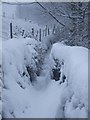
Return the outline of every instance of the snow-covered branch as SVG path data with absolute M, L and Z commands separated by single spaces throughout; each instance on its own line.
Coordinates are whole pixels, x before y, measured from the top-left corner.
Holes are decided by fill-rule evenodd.
M 41 3 L 36 0 L 36 1 L 47 13 L 54 19 L 61 25 L 65 27 L 65 24 L 61 23 L 49 10 L 44 7 Z

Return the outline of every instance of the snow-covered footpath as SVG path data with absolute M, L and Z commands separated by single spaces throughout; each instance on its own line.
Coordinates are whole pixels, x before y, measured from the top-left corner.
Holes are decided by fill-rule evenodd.
M 33 39 L 29 38 L 30 39 L 14 39 L 6 41 L 3 42 L 3 117 L 8 118 L 14 118 L 12 117 L 19 118 L 75 118 L 87 118 L 88 116 L 88 49 L 83 47 L 76 47 L 66 46 L 60 43 L 57 43 L 53 45 L 51 51 L 45 56 L 45 60 L 43 63 L 42 70 L 38 77 L 37 74 L 35 74 L 38 70 L 38 61 L 40 61 L 39 57 L 42 58 L 41 54 L 44 54 L 44 52 L 40 53 L 41 51 L 45 51 L 47 49 L 46 45 L 43 44 Z M 60 66 L 61 75 L 60 79 L 56 82 L 51 76 L 53 67 L 54 69 L 57 63 L 56 60 Z M 34 76 L 33 79 L 34 83 L 32 85 L 31 80 L 32 76 Z M 63 79 L 63 75 L 66 77 L 64 82 Z M 34 73 L 31 74 L 30 73 L 32 69 Z M 28 70 L 27 68 L 29 68 L 29 71 Z

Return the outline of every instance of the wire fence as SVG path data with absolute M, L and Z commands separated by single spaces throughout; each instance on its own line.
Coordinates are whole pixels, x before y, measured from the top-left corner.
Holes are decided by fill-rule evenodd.
M 19 26 L 21 25 L 18 24 L 21 24 L 19 20 L 18 22 L 18 18 L 16 21 L 16 18 L 14 18 L 11 16 L 12 17 L 5 15 L 6 16 L 0 15 L 1 18 L 2 16 L 2 31 L 1 30 L 0 32 L 2 32 L 2 37 L 1 35 L 0 37 L 1 37 L 6 39 L 7 36 L 7 40 L 9 38 L 11 38 L 16 37 L 17 33 L 16 35 L 17 31 L 19 35 L 18 36 L 18 37 L 21 36 L 25 38 L 27 37 L 31 37 L 36 39 L 37 40 L 41 41 L 43 37 L 49 36 L 50 35 L 54 33 L 55 29 L 55 25 L 54 24 L 52 28 L 49 27 L 51 26 L 46 25 L 46 26 L 42 28 L 38 27 L 38 29 L 32 26 L 33 27 L 30 26 L 31 27 L 29 31 L 26 33 L 27 30 L 26 30 Z M 27 24 L 29 26 L 31 24 L 28 19 L 27 21 L 25 20 L 23 20 L 23 24 Z M 19 27 L 18 28 L 18 29 L 15 28 Z

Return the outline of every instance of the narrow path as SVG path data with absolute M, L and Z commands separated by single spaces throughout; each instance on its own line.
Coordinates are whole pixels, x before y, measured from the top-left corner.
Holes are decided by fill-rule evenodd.
M 49 68 L 50 70 L 50 59 L 49 61 L 50 49 L 45 57 L 42 67 L 43 69 L 41 72 L 40 76 L 38 78 L 37 76 L 37 81 L 34 85 L 32 91 L 30 91 L 31 94 L 30 98 L 31 96 L 30 103 L 30 108 L 28 108 L 24 114 L 24 117 L 28 117 L 27 116 L 31 118 L 54 118 L 58 116 L 57 114 L 59 113 L 56 113 L 60 110 L 57 109 L 59 109 L 61 105 L 61 101 L 60 100 L 62 99 L 60 99 L 63 92 L 63 87 L 65 87 L 65 85 L 60 85 L 58 80 L 57 82 L 55 81 L 50 79 Z M 61 109 L 60 111 L 62 112 L 58 114 L 61 116 L 62 117 L 63 117 L 63 113 Z
M 36 89 L 33 89 L 33 91 L 31 95 L 30 101 L 29 105 L 30 103 L 30 106 L 26 111 L 24 114 L 24 117 L 28 117 L 27 116 L 30 118 L 57 118 L 58 110 L 59 109 L 61 105 L 61 100 L 60 102 L 61 98 L 60 100 L 63 90 L 62 88 L 65 86 L 61 87 L 60 88 L 60 84 L 58 82 L 52 81 L 48 84 L 48 85 L 46 89 L 41 90 L 37 91 Z M 62 113 L 61 118 L 63 115 Z M 59 114 L 61 114 L 60 112 Z
M 36 80 L 37 78 L 37 81 L 34 85 L 35 88 L 39 90 L 44 89 L 45 89 L 49 82 L 51 81 L 50 76 L 49 69 L 50 71 L 50 62 L 49 58 L 51 49 L 49 49 L 45 55 L 45 56 L 42 67 L 42 71 L 40 72 L 40 76 L 37 76 Z

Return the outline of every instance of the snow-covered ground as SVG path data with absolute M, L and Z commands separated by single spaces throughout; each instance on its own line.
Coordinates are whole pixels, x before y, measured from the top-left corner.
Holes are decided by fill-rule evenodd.
M 37 69 L 38 57 L 40 53 L 41 52 L 37 50 L 46 50 L 47 48 L 45 45 L 40 43 L 35 40 L 30 38 L 26 39 L 14 39 L 6 41 L 3 42 L 3 85 L 4 83 L 3 92 L 3 117 L 7 118 L 11 118 L 15 117 L 16 118 L 75 118 L 87 118 L 88 114 L 88 49 L 87 49 L 83 47 L 74 47 L 66 46 L 60 43 L 57 43 L 53 45 L 51 51 L 49 50 L 47 54 L 44 55 L 44 61 L 42 67 L 42 71 L 41 71 L 39 76 L 36 75 L 34 84 L 31 83 L 31 77 L 27 70 L 27 66 L 28 66 L 34 70 L 36 70 Z M 61 66 L 61 76 L 59 81 L 55 81 L 55 80 L 51 78 L 52 69 L 55 68 L 55 59 L 56 61 L 57 59 Z M 65 81 L 61 82 L 63 78 L 63 75 L 67 76 L 66 77 Z M 37 48 L 38 45 L 41 49 Z

